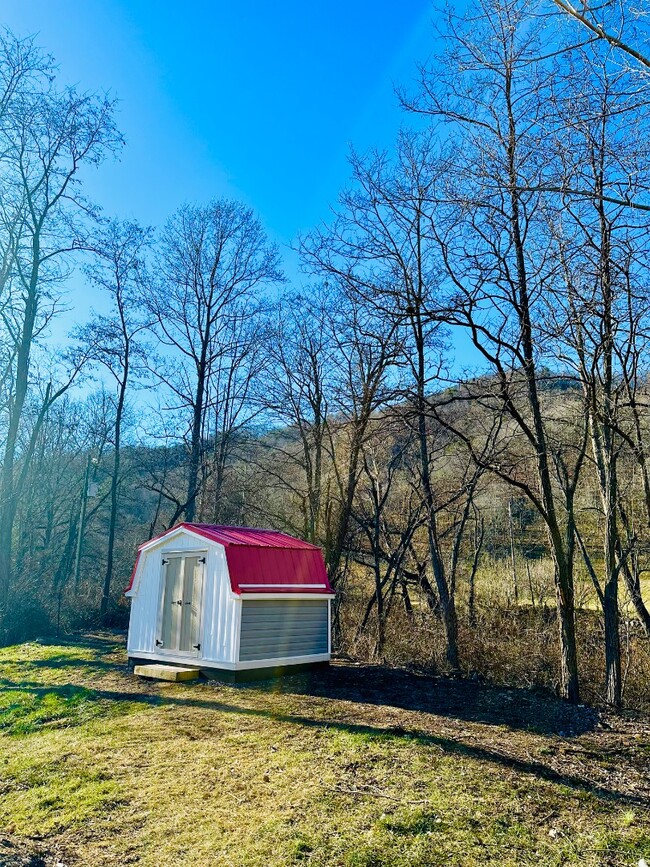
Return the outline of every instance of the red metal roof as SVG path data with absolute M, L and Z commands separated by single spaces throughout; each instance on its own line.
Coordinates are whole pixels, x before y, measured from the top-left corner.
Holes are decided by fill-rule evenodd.
M 292 536 L 275 530 L 194 523 L 185 522 L 180 525 L 187 528 L 223 545 L 234 545 L 302 550 L 303 549 L 320 549 L 316 546 Z
M 224 546 L 232 590 L 238 594 L 267 593 L 288 593 L 329 594 L 333 592 L 328 577 L 320 548 L 297 538 L 274 530 L 202 524 L 185 522 L 154 538 L 160 539 L 181 527 Z M 126 592 L 131 589 L 135 575 L 135 569 Z

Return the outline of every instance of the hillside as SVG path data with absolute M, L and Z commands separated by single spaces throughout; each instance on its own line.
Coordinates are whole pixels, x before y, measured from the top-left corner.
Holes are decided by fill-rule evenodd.
M 650 753 L 650 727 L 633 716 L 600 715 L 585 707 L 573 708 L 542 693 L 492 688 L 476 682 L 423 678 L 403 671 L 338 662 L 325 675 L 292 677 L 271 683 L 233 687 L 209 681 L 187 686 L 144 682 L 128 674 L 121 635 L 104 634 L 68 642 L 27 644 L 0 649 L 0 865 L 194 865 L 291 865 L 370 867 L 410 865 L 635 865 L 650 854 L 650 824 L 647 770 Z

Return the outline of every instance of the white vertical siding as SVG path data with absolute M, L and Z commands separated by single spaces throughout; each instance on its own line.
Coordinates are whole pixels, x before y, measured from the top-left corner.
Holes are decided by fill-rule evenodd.
M 203 606 L 203 618 L 201 628 L 202 640 L 201 657 L 206 660 L 217 662 L 235 662 L 237 633 L 236 616 L 237 600 L 233 599 L 230 583 L 225 551 L 222 545 L 210 543 L 207 566 L 211 579 L 204 587 Z
M 131 610 L 127 646 L 129 656 L 136 656 L 140 653 L 153 654 L 162 661 L 170 659 L 170 655 L 160 651 L 155 642 L 158 635 L 162 576 L 161 561 L 166 553 L 183 551 L 201 551 L 206 553 L 201 612 L 200 635 L 201 649 L 197 658 L 212 662 L 235 662 L 237 658 L 237 648 L 239 625 L 239 600 L 234 598 L 231 590 L 224 546 L 198 537 L 188 531 L 161 539 L 159 543 L 141 552 L 131 597 Z
M 134 594 L 131 598 L 131 607 L 127 645 L 129 656 L 136 656 L 138 651 L 150 653 L 155 651 L 155 643 L 157 632 L 160 586 L 160 553 L 154 549 L 151 553 L 143 551 L 140 556 L 134 582 Z

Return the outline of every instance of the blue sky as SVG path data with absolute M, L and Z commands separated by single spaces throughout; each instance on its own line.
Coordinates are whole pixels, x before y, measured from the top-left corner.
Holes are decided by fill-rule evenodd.
M 348 179 L 347 152 L 351 143 L 360 149 L 390 146 L 404 118 L 393 93 L 394 83 L 408 83 L 416 74 L 416 62 L 425 60 L 432 48 L 432 10 L 429 0 L 332 0 L 328 4 L 298 0 L 196 0 L 182 3 L 169 0 L 3 0 L 3 22 L 19 35 L 36 34 L 39 43 L 56 57 L 62 81 L 87 89 L 111 91 L 120 100 L 118 123 L 128 143 L 118 163 L 102 167 L 87 178 L 87 191 L 109 214 L 136 219 L 159 227 L 180 203 L 227 195 L 243 200 L 256 210 L 271 236 L 284 246 L 329 214 L 329 208 Z M 93 301 L 81 284 L 69 298 L 80 314 Z M 289 274 L 295 274 L 295 261 L 285 249 Z

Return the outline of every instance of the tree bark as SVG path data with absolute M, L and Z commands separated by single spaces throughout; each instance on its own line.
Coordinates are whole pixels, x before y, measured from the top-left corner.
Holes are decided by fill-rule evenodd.
M 111 482 L 111 498 L 107 552 L 107 561 L 103 584 L 102 595 L 100 606 L 100 615 L 102 619 L 106 619 L 110 600 L 110 592 L 113 573 L 114 551 L 118 511 L 118 497 L 121 456 L 121 429 L 128 381 L 129 353 L 127 340 L 127 346 L 124 358 L 123 376 L 119 388 L 118 401 L 116 410 L 114 455 Z
M 549 454 L 544 420 L 539 397 L 527 274 L 521 225 L 516 157 L 517 135 L 512 96 L 512 68 L 506 66 L 505 93 L 508 117 L 507 158 L 509 177 L 510 223 L 515 254 L 518 298 L 517 303 L 524 363 L 523 365 L 537 448 L 536 459 L 539 483 L 545 510 L 548 532 L 555 562 L 556 592 L 560 630 L 561 690 L 563 697 L 576 704 L 579 700 L 579 693 L 574 604 L 573 565 L 570 550 L 571 540 L 567 533 L 567 547 L 563 544 L 561 527 L 558 519 L 549 461 Z
M 185 520 L 189 522 L 194 521 L 196 512 L 196 500 L 199 486 L 198 482 L 203 446 L 203 427 L 204 407 L 207 373 L 207 350 L 209 338 L 209 333 L 202 342 L 200 359 L 197 368 L 197 379 L 193 404 L 193 413 L 190 446 L 190 456 L 188 470 L 188 478 L 185 511 Z
M 38 304 L 38 296 L 37 292 L 40 261 L 40 224 L 33 234 L 31 249 L 32 265 L 24 301 L 24 313 L 16 360 L 16 374 L 15 387 L 10 406 L 10 414 L 3 458 L 2 472 L 0 476 L 0 620 L 6 608 L 11 581 L 13 542 L 13 531 L 17 508 L 17 493 L 14 482 L 16 451 L 21 420 L 29 385 L 30 362 Z

